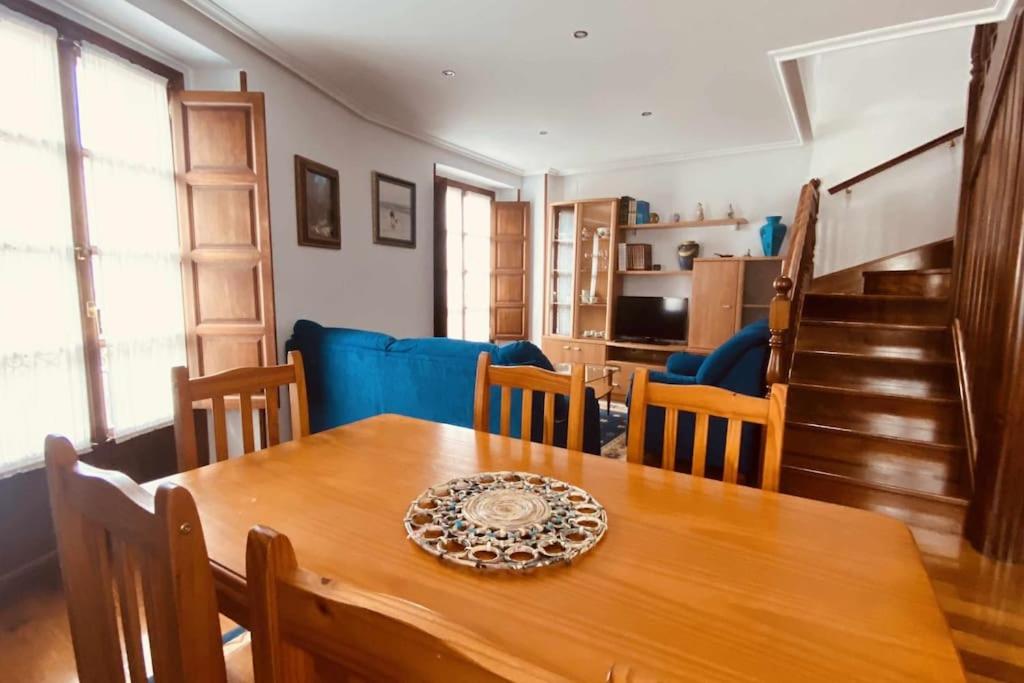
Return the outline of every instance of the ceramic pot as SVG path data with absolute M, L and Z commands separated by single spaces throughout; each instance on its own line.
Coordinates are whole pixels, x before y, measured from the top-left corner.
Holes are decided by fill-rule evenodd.
M 788 229 L 786 225 L 781 223 L 782 216 L 766 216 L 766 222 L 760 227 L 760 235 L 762 247 L 765 256 L 777 256 Z
M 677 254 L 680 270 L 693 270 L 694 258 L 699 255 L 700 247 L 699 243 L 692 241 L 686 241 L 677 246 Z

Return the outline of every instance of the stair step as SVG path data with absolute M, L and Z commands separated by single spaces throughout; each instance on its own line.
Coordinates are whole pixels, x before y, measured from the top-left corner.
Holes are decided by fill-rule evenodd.
M 881 294 L 834 294 L 808 293 L 805 299 L 802 314 L 803 319 L 858 322 L 897 323 L 916 325 L 942 325 L 948 321 L 948 299 L 944 297 L 933 297 Z
M 802 320 L 796 342 L 796 350 L 830 351 L 840 353 L 852 353 L 875 357 L 927 361 L 953 360 L 951 337 L 948 328 L 941 326 L 914 326 L 856 322 L 812 320 Z
M 945 477 L 953 472 L 922 467 L 886 466 L 882 463 L 861 464 L 787 451 L 784 454 L 782 463 L 787 466 L 804 469 L 856 480 L 868 486 L 906 495 L 960 505 L 964 500 L 961 491 L 959 479 Z
M 958 401 L 939 402 L 908 397 L 858 393 L 846 395 L 817 388 L 793 387 L 787 398 L 787 417 L 788 421 L 837 427 L 860 432 L 874 433 L 880 436 L 956 446 L 963 445 L 962 417 Z
M 948 296 L 951 284 L 951 269 L 929 269 L 927 270 L 893 271 L 869 271 L 863 273 L 863 290 L 865 294 L 887 294 L 910 295 L 933 297 L 943 297 Z
M 967 502 L 959 497 L 937 497 L 916 495 L 878 486 L 857 478 L 812 468 L 787 465 L 784 461 L 781 474 L 780 490 L 784 493 L 873 511 L 893 517 L 913 526 L 953 534 L 961 533 Z
M 890 438 L 867 432 L 859 432 L 843 428 L 796 422 L 787 420 L 784 435 L 785 452 L 827 458 L 856 465 L 884 469 L 898 469 L 916 471 L 933 477 L 958 480 L 962 471 L 965 452 L 963 447 Z
M 838 391 L 866 393 L 911 397 L 929 400 L 955 400 L 958 396 L 958 385 L 952 359 L 926 358 L 903 358 L 855 353 L 798 349 L 795 355 L 790 384 L 813 385 Z

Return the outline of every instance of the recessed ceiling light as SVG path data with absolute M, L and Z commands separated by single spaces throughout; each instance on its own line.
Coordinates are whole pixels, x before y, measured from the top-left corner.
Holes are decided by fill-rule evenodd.
M 643 117 L 648 117 L 652 116 L 652 112 L 650 111 L 645 111 L 641 113 L 642 118 Z
M 577 30 L 573 32 L 573 37 L 577 39 L 586 39 L 589 35 L 588 31 L 584 30 Z
M 453 78 L 456 76 L 456 72 L 450 69 L 446 69 L 441 71 L 442 76 L 446 78 Z
M 542 136 L 544 136 L 548 135 L 549 132 L 546 130 L 540 130 L 538 134 Z

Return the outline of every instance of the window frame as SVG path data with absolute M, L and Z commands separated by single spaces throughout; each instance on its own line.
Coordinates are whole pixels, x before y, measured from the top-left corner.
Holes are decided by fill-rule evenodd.
M 181 72 L 65 17 L 26 0 L 0 0 L 0 4 L 35 21 L 52 27 L 56 30 L 62 109 L 66 151 L 66 163 L 71 211 L 71 227 L 74 246 L 80 319 L 84 348 L 84 359 L 90 419 L 90 434 L 93 447 L 114 441 L 113 432 L 107 421 L 106 402 L 104 392 L 100 314 L 96 306 L 92 255 L 94 251 L 89 234 L 85 188 L 85 154 L 81 134 L 76 67 L 82 41 L 88 42 L 168 80 L 168 124 L 170 128 L 170 96 L 172 92 L 184 89 L 184 77 Z

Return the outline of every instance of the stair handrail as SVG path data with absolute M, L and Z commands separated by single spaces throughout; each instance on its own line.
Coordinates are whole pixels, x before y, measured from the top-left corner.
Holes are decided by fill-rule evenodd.
M 766 380 L 769 386 L 778 382 L 788 383 L 805 294 L 809 289 L 813 275 L 817 220 L 820 197 L 820 179 L 814 178 L 802 187 L 788 242 L 783 254 L 780 275 L 772 284 L 775 291 L 769 310 L 770 349 Z
M 964 127 L 960 127 L 937 137 L 921 145 L 881 163 L 828 189 L 830 196 L 846 190 L 857 184 L 921 154 L 933 148 L 946 143 L 955 144 L 955 140 L 964 134 Z

